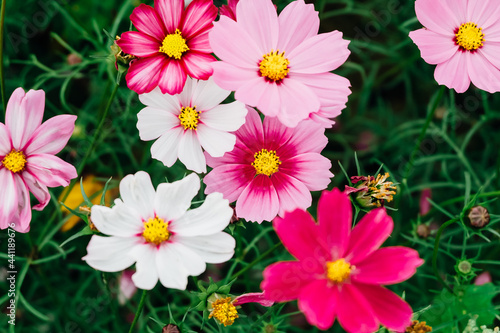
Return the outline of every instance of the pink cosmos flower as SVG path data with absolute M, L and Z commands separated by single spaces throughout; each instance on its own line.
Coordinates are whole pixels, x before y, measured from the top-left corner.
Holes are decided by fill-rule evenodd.
M 184 9 L 184 0 L 154 0 L 154 8 L 144 4 L 134 9 L 130 19 L 138 31 L 124 32 L 117 43 L 124 52 L 140 58 L 131 63 L 126 78 L 128 87 L 140 94 L 152 91 L 158 85 L 163 93 L 173 94 L 180 93 L 184 86 L 187 75 L 199 79 L 206 80 L 212 75 L 212 69 L 210 63 L 216 59 L 211 55 L 211 50 L 208 39 L 208 34 L 217 15 L 217 8 L 213 4 L 212 0 L 194 0 Z
M 331 161 L 319 154 L 328 142 L 323 129 L 312 121 L 303 122 L 295 128 L 288 128 L 283 125 L 275 118 L 265 118 L 263 124 L 258 114 L 254 109 L 249 108 L 245 123 L 236 133 L 236 143 L 234 149 L 219 158 L 214 158 L 206 154 L 207 162 L 213 169 L 203 180 L 207 185 L 205 193 L 221 192 L 225 198 L 231 202 L 236 201 L 236 215 L 250 221 L 255 221 L 260 223 L 265 220 L 271 221 L 278 213 L 281 217 L 287 211 L 291 211 L 297 208 L 305 209 L 310 206 L 312 201 L 310 192 L 325 189 L 333 175 L 329 170 L 331 166 Z
M 349 42 L 343 39 L 341 32 L 335 31 L 318 35 L 319 23 L 318 14 L 311 4 L 306 5 L 303 0 L 294 1 L 287 6 L 278 17 L 271 0 L 240 0 L 236 7 L 236 21 L 222 15 L 209 34 L 210 44 L 215 53 L 222 61 L 213 63 L 215 82 L 223 88 L 235 91 L 235 98 L 248 105 L 256 107 L 267 116 L 276 117 L 286 126 L 295 127 L 302 120 L 308 118 L 311 113 L 318 113 L 321 109 L 321 116 L 329 118 L 337 116 L 344 107 L 350 93 L 348 80 L 330 72 L 345 62 L 350 53 L 347 47 Z
M 272 264 L 263 271 L 264 279 L 261 286 L 267 299 L 282 302 L 298 299 L 298 306 L 312 325 L 324 330 L 332 326 L 336 317 L 347 332 L 366 333 L 376 332 L 380 323 L 391 330 L 402 332 L 411 324 L 412 309 L 404 300 L 380 285 L 385 285 L 399 283 L 411 277 L 423 262 L 415 250 L 400 246 L 379 248 L 390 235 L 393 229 L 393 222 L 383 208 L 378 208 L 366 214 L 351 232 L 352 218 L 352 206 L 347 194 L 335 189 L 331 191 L 324 191 L 318 205 L 318 223 L 305 211 L 298 209 L 274 220 L 273 225 L 278 235 L 286 248 L 298 260 Z
M 477 276 L 474 281 L 474 284 L 477 285 L 482 285 L 493 282 L 492 281 L 492 279 L 491 274 L 487 271 L 485 271 Z
M 43 90 L 31 90 L 26 93 L 22 88 L 17 88 L 10 97 L 6 111 L 6 124 L 0 124 L 0 228 L 5 229 L 12 225 L 17 232 L 29 232 L 31 217 L 30 191 L 40 203 L 32 208 L 41 211 L 50 202 L 50 196 L 47 187 L 67 186 L 70 180 L 77 177 L 76 168 L 54 155 L 61 151 L 67 143 L 74 129 L 74 124 L 77 117 L 72 115 L 61 115 L 53 117 L 42 124 L 45 101 L 45 94 Z
M 416 0 L 415 5 L 416 13 L 419 20 L 425 28 L 410 32 L 410 37 L 419 48 L 423 59 L 428 63 L 437 65 L 434 76 L 438 83 L 454 89 L 459 93 L 466 92 L 471 82 L 480 89 L 493 93 L 500 90 L 500 19 L 500 7 L 497 0 Z
M 125 305 L 133 296 L 137 292 L 137 288 L 132 280 L 132 276 L 136 271 L 128 269 L 123 271 L 119 278 L 119 285 L 118 300 L 120 305 Z

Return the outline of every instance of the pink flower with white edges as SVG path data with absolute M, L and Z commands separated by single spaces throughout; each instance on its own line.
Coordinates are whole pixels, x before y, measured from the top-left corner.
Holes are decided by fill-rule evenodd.
M 162 183 L 154 190 L 149 174 L 141 171 L 127 176 L 120 182 L 120 199 L 115 199 L 115 206 L 111 208 L 97 205 L 92 206 L 91 218 L 97 229 L 108 237 L 94 235 L 88 245 L 87 250 L 88 254 L 83 258 L 90 266 L 100 271 L 111 272 L 121 271 L 136 263 L 136 271 L 131 278 L 137 288 L 151 290 L 160 281 L 164 287 L 185 290 L 189 275 L 198 276 L 206 270 L 206 263 L 222 263 L 230 259 L 234 253 L 235 241 L 230 235 L 222 231 L 229 224 L 233 211 L 220 193 L 214 193 L 207 196 L 203 204 L 197 208 L 189 210 L 192 200 L 197 194 L 200 188 L 200 178 L 195 174 L 191 174 L 181 180 L 171 183 Z
M 211 54 L 211 50 L 208 39 L 208 34 L 217 15 L 217 8 L 213 4 L 212 0 L 194 0 L 185 9 L 183 0 L 154 0 L 154 8 L 143 4 L 134 9 L 130 19 L 138 31 L 131 31 L 123 33 L 120 40 L 116 42 L 124 52 L 139 58 L 130 64 L 126 79 L 128 87 L 139 94 L 150 92 L 158 85 L 163 93 L 173 94 L 180 93 L 184 86 L 187 75 L 197 79 L 207 80 L 213 72 L 210 63 L 216 60 Z
M 414 249 L 399 246 L 379 248 L 390 235 L 393 229 L 393 221 L 382 207 L 367 213 L 352 230 L 352 206 L 347 194 L 341 192 L 335 188 L 332 192 L 324 191 L 318 203 L 318 224 L 307 211 L 297 209 L 273 221 L 273 226 L 285 247 L 297 260 L 272 264 L 263 271 L 264 279 L 261 286 L 266 299 L 282 302 L 298 299 L 298 306 L 310 323 L 323 330 L 330 328 L 336 317 L 346 331 L 352 333 L 369 333 L 377 331 L 380 323 L 392 331 L 403 332 L 411 323 L 412 309 L 404 300 L 382 286 L 399 283 L 411 277 L 423 261 Z
M 416 0 L 415 5 L 416 15 L 420 22 L 425 28 L 410 32 L 410 37 L 419 48 L 423 59 L 430 64 L 437 65 L 434 75 L 437 82 L 459 93 L 463 93 L 468 89 L 471 82 L 480 89 L 493 93 L 500 90 L 500 7 L 497 0 Z
M 200 81 L 188 78 L 184 89 L 180 94 L 170 95 L 162 94 L 158 88 L 149 93 L 140 95 L 141 102 L 148 106 L 139 112 L 137 125 L 141 139 L 146 141 L 157 139 L 151 148 L 152 157 L 161 161 L 170 168 L 178 158 L 187 168 L 198 173 L 206 172 L 206 161 L 202 149 L 214 157 L 221 157 L 225 153 L 232 150 L 235 144 L 236 138 L 232 132 L 237 130 L 244 124 L 247 111 L 244 104 L 237 101 L 227 104 L 221 104 L 231 93 L 219 87 L 210 79 L 206 81 Z
M 329 170 L 332 163 L 320 153 L 327 143 L 323 128 L 311 121 L 302 122 L 295 128 L 289 128 L 280 123 L 276 118 L 265 118 L 263 123 L 255 109 L 249 108 L 245 123 L 236 133 L 236 143 L 234 149 L 218 159 L 207 155 L 207 164 L 214 169 L 205 176 L 206 193 L 220 192 L 231 202 L 236 201 L 236 215 L 249 221 L 255 221 L 260 223 L 265 220 L 270 221 L 278 215 L 282 216 L 287 211 L 291 211 L 297 208 L 305 209 L 311 205 L 312 199 L 310 192 L 325 189 L 333 175 Z
M 215 54 L 222 60 L 212 64 L 214 71 L 213 75 L 215 82 L 223 88 L 235 91 L 235 98 L 250 106 L 257 107 L 265 116 L 276 117 L 286 126 L 295 127 L 299 122 L 320 111 L 320 117 L 333 118 L 345 107 L 350 92 L 348 79 L 329 72 L 337 68 L 345 62 L 350 53 L 347 47 L 349 41 L 342 39 L 342 33 L 338 31 L 319 34 L 319 17 L 312 4 L 305 4 L 303 0 L 294 1 L 287 6 L 278 17 L 275 7 L 270 0 L 240 0 L 236 7 L 236 21 L 223 15 L 209 34 L 210 44 Z
M 67 186 L 72 179 L 77 177 L 76 168 L 54 155 L 64 148 L 73 132 L 77 116 L 71 115 L 61 115 L 51 118 L 42 124 L 45 104 L 45 92 L 41 90 L 30 90 L 26 93 L 22 88 L 17 88 L 10 97 L 6 111 L 6 122 L 0 124 L 0 229 L 11 227 L 19 232 L 28 232 L 30 228 L 31 214 L 30 191 L 39 202 L 33 209 L 41 211 L 46 207 L 50 200 L 50 195 L 47 187 Z

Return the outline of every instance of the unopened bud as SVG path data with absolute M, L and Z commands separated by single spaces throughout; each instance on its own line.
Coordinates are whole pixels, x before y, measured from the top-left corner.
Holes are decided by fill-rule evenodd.
M 417 235 L 422 238 L 425 238 L 429 237 L 430 233 L 430 228 L 428 225 L 424 224 L 419 224 L 417 228 Z
M 472 272 L 472 265 L 470 262 L 466 260 L 462 260 L 457 264 L 457 268 L 459 272 L 466 275 Z
M 474 206 L 470 211 L 468 217 L 470 220 L 471 225 L 478 228 L 481 228 L 487 225 L 490 221 L 490 216 L 487 209 L 481 206 Z
M 173 324 L 169 324 L 165 326 L 164 326 L 162 330 L 162 333 L 180 333 L 179 327 Z

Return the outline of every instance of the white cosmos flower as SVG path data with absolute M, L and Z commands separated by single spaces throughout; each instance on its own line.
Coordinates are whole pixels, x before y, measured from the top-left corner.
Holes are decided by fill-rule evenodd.
M 217 86 L 213 80 L 199 81 L 188 77 L 183 91 L 179 94 L 174 95 L 164 94 L 157 88 L 150 92 L 139 96 L 140 101 L 147 106 L 139 112 L 137 126 L 141 139 L 145 141 L 157 139 L 151 148 L 152 157 L 161 161 L 168 167 L 172 166 L 178 158 L 187 168 L 198 173 L 206 172 L 206 161 L 202 149 L 213 157 L 221 157 L 225 153 L 233 150 L 236 139 L 235 135 L 231 133 L 237 130 L 244 124 L 247 110 L 244 104 L 237 101 L 227 104 L 219 104 L 229 96 L 230 92 Z
M 127 176 L 120 182 L 120 199 L 115 200 L 115 206 L 111 208 L 97 205 L 92 207 L 91 218 L 98 230 L 109 237 L 94 235 L 87 247 L 88 254 L 83 258 L 90 266 L 100 271 L 111 272 L 121 271 L 136 263 L 136 272 L 132 277 L 134 284 L 141 289 L 151 290 L 159 280 L 165 287 L 186 290 L 188 276 L 198 276 L 206 270 L 206 263 L 221 263 L 230 259 L 234 253 L 235 241 L 233 237 L 222 231 L 230 221 L 233 211 L 220 193 L 209 194 L 201 206 L 195 209 L 188 210 L 194 197 L 200 189 L 200 178 L 194 173 L 179 181 L 160 184 L 155 192 L 149 174 L 141 171 Z

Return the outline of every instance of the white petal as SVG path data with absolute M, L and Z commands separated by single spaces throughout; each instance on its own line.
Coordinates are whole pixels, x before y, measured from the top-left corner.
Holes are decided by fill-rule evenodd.
M 181 180 L 171 183 L 163 183 L 158 186 L 156 195 L 154 199 L 154 205 L 155 211 L 158 216 L 166 221 L 173 221 L 184 215 L 191 205 L 191 202 L 198 192 L 200 188 L 200 178 L 195 174 L 190 174 Z
M 133 237 L 143 231 L 143 224 L 140 218 L 136 212 L 130 210 L 128 206 L 124 205 L 119 205 L 112 208 L 96 205 L 94 205 L 91 210 L 91 217 L 92 221 L 101 233 L 112 236 L 127 237 Z
M 215 107 L 221 103 L 230 95 L 231 91 L 226 90 L 219 87 L 214 81 L 212 77 L 208 78 L 210 79 L 204 81 L 200 80 L 192 93 L 192 99 L 191 97 L 192 104 L 196 106 L 198 111 L 204 111 L 209 110 Z
M 181 107 L 178 95 L 171 95 L 162 93 L 159 87 L 157 87 L 149 93 L 141 94 L 139 96 L 140 101 L 145 105 L 153 107 L 167 111 L 174 114 L 179 114 Z
M 229 201 L 223 198 L 222 194 L 216 192 L 208 195 L 204 203 L 200 207 L 186 212 L 182 217 L 177 220 L 172 221 L 170 229 L 181 236 L 188 236 L 211 235 L 221 231 L 228 225 L 233 214 L 233 210 L 229 205 Z
M 190 170 L 192 170 L 198 173 L 206 173 L 206 161 L 199 142 L 197 137 L 193 130 L 187 130 L 181 138 L 179 146 L 178 156 L 180 161 Z
M 219 232 L 213 235 L 205 236 L 185 237 L 180 235 L 176 236 L 175 240 L 196 252 L 206 263 L 222 263 L 227 261 L 232 258 L 234 254 L 235 242 L 234 238 L 230 235 L 224 232 Z
M 137 126 L 141 140 L 145 141 L 154 140 L 174 127 L 180 124 L 179 118 L 175 115 L 165 110 L 154 107 L 147 107 L 138 112 L 138 119 Z
M 112 237 L 106 237 L 95 235 L 93 235 L 87 247 L 88 254 L 81 259 L 86 261 L 88 265 L 98 270 L 106 272 L 115 272 L 123 270 L 132 265 L 135 261 L 133 257 L 129 253 L 131 248 L 138 243 L 138 238 Z
M 158 281 L 158 274 L 156 266 L 156 258 L 158 254 L 158 249 L 153 245 L 147 244 L 143 244 L 133 248 L 130 252 L 130 254 L 136 261 L 136 272 L 132 276 L 132 280 L 137 287 L 138 288 L 146 290 L 150 290 L 154 288 L 154 287 Z
M 125 205 L 129 206 L 137 211 L 142 219 L 146 220 L 154 216 L 153 202 L 155 195 L 155 191 L 148 173 L 140 171 L 133 175 L 127 175 L 120 183 L 120 195 Z
M 160 246 L 156 261 L 157 267 L 159 274 L 160 281 L 166 288 L 173 288 L 181 290 L 185 290 L 188 282 L 188 275 L 198 276 L 206 270 L 206 264 L 197 253 L 177 242 L 168 242 Z
M 242 102 L 237 101 L 227 104 L 222 104 L 208 111 L 201 113 L 200 118 L 201 118 L 201 122 L 214 129 L 225 131 L 235 131 L 239 129 L 245 122 L 245 118 L 248 112 L 246 106 Z
M 198 83 L 198 80 L 192 78 L 188 76 L 185 83 L 183 90 L 178 96 L 179 99 L 182 107 L 190 106 L 194 106 L 196 105 L 192 104 L 192 99 L 193 91 L 195 90 Z
M 197 131 L 198 139 L 200 143 L 204 150 L 208 152 L 212 157 L 221 157 L 227 152 L 232 151 L 236 142 L 236 136 L 232 134 L 222 131 L 216 130 L 204 125 L 199 125 Z
M 165 166 L 170 167 L 174 164 L 178 157 L 178 151 L 181 137 L 184 131 L 181 127 L 177 127 L 172 129 L 164 134 L 152 145 L 151 150 L 152 157 L 156 159 L 161 161 Z

